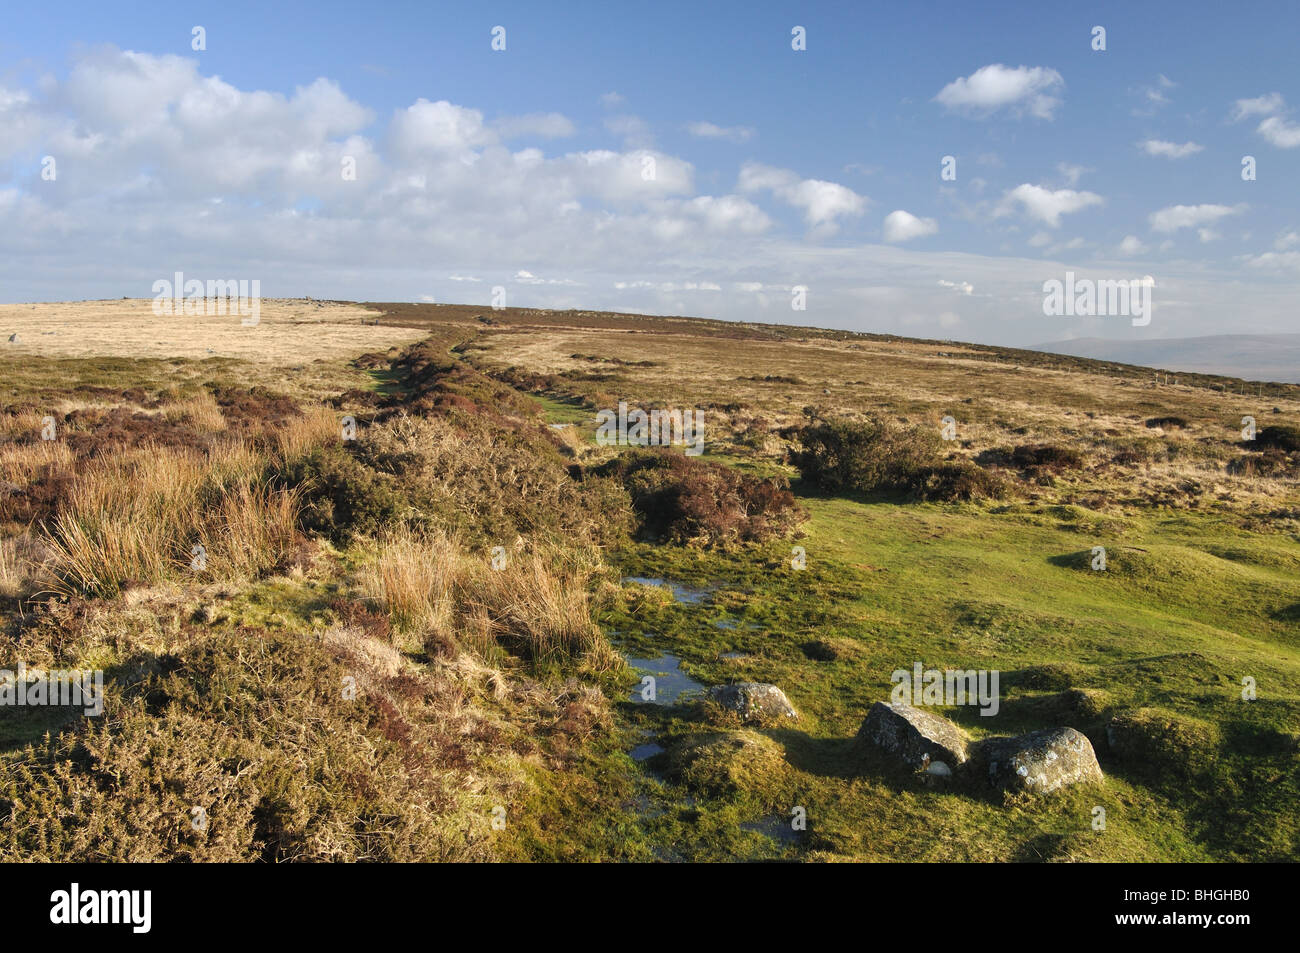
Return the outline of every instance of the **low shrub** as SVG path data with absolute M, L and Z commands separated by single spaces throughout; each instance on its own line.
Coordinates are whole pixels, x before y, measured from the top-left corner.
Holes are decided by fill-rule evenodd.
M 802 448 L 792 455 L 804 481 L 829 492 L 902 492 L 919 499 L 944 502 L 1006 497 L 1010 487 L 1004 477 L 963 458 L 944 460 L 941 455 L 943 444 L 938 433 L 927 428 L 903 428 L 879 420 L 857 421 L 843 419 L 814 422 L 798 434 Z
M 1049 473 L 1058 474 L 1067 470 L 1079 470 L 1085 465 L 1083 455 L 1075 449 L 1051 444 L 1028 444 L 1015 447 L 1012 451 L 1010 458 L 1012 465 L 1020 469 L 1036 473 Z
M 639 531 L 643 536 L 710 545 L 741 541 L 761 541 L 782 534 L 805 518 L 784 478 L 757 478 L 717 463 L 701 461 L 672 449 L 659 450 L 635 449 L 619 456 L 593 471 L 599 476 L 613 477 L 626 488 L 639 521 Z
M 1257 431 L 1255 442 L 1257 447 L 1276 449 L 1288 453 L 1300 451 L 1300 427 L 1277 425 L 1269 425 Z

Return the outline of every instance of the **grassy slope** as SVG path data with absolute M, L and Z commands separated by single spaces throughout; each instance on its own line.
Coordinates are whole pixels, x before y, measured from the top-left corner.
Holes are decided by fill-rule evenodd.
M 1300 656 L 1293 628 L 1271 615 L 1300 596 L 1295 577 L 1280 569 L 1294 554 L 1275 540 L 1224 529 L 1207 520 L 1137 523 L 1126 528 L 1125 544 L 1158 549 L 1169 572 L 1151 564 L 1112 565 L 1105 574 L 1057 564 L 1053 558 L 1084 550 L 1093 538 L 1055 516 L 809 498 L 808 569 L 788 569 L 788 544 L 721 555 L 641 545 L 624 554 L 622 571 L 717 586 L 706 604 L 688 605 L 637 593 L 612 606 L 604 621 L 630 654 L 645 657 L 667 652 L 683 658 L 683 669 L 705 684 L 752 680 L 781 684 L 803 716 L 796 727 L 768 731 L 782 747 L 790 770 L 758 774 L 721 796 L 656 780 L 665 758 L 650 761 L 642 784 L 576 784 L 587 796 L 599 792 L 605 817 L 580 797 L 569 803 L 585 820 L 551 830 L 548 849 L 620 857 L 673 855 L 688 858 L 791 856 L 897 860 L 1230 860 L 1295 858 L 1298 845 L 1296 761 L 1281 739 L 1300 724 Z M 1003 709 L 990 719 L 968 709 L 948 711 L 975 735 L 1011 733 L 1069 723 L 1092 735 L 1109 780 L 1102 789 L 1079 789 L 1035 803 L 928 790 L 912 778 L 867 761 L 851 741 L 868 706 L 888 696 L 890 671 L 925 666 L 1001 669 Z M 1160 770 L 1136 773 L 1107 754 L 1101 717 L 1084 722 L 1033 710 L 1031 699 L 1049 694 L 1025 684 L 1035 672 L 1053 685 L 1105 689 L 1111 707 L 1154 705 L 1208 720 L 1224 731 L 1211 771 L 1189 782 Z M 649 733 L 662 745 L 700 730 L 689 711 L 629 702 L 621 706 L 630 747 Z M 766 817 L 773 831 L 797 804 L 808 809 L 808 833 L 785 842 L 743 828 Z M 814 639 L 831 644 L 839 658 L 813 662 L 800 646 Z M 1241 676 L 1258 680 L 1259 700 L 1241 701 Z M 605 762 L 592 761 L 592 775 L 615 772 L 621 756 L 613 752 Z M 1095 806 L 1107 810 L 1107 831 L 1091 830 Z M 1231 540 L 1233 560 L 1207 555 Z
M 665 746 L 702 730 L 689 711 L 621 701 L 613 733 L 593 733 L 562 771 L 534 759 L 509 759 L 509 769 L 530 775 L 527 800 L 511 809 L 510 829 L 496 839 L 496 856 L 524 859 L 709 859 L 770 857 L 901 860 L 1182 859 L 1296 859 L 1300 779 L 1290 739 L 1300 730 L 1299 547 L 1280 529 L 1251 530 L 1232 513 L 1139 505 L 1091 509 L 1044 500 L 1001 506 L 935 506 L 803 496 L 811 517 L 800 538 L 722 553 L 637 543 L 613 555 L 623 575 L 659 576 L 713 590 L 702 605 L 680 605 L 635 585 L 621 586 L 600 619 L 629 655 L 680 655 L 684 670 L 706 684 L 753 679 L 781 684 L 803 716 L 796 726 L 765 731 L 781 755 L 739 775 L 722 793 L 661 779 L 668 758 L 635 765 L 625 752 L 652 736 Z M 919 661 L 930 667 L 997 668 L 1003 673 L 1003 712 L 992 720 L 968 710 L 949 712 L 976 735 L 1072 723 L 1031 703 L 1064 685 L 1104 689 L 1111 708 L 1152 705 L 1204 719 L 1223 733 L 1210 768 L 1190 778 L 1123 764 L 1107 752 L 1101 718 L 1073 725 L 1093 736 L 1108 783 L 1031 803 L 938 790 L 863 757 L 851 742 L 868 706 L 888 694 L 890 672 Z M 969 383 L 977 372 L 903 354 L 891 361 L 816 351 L 724 340 L 721 350 L 688 339 L 693 367 L 621 368 L 596 384 L 606 391 L 641 399 L 741 398 L 756 411 L 787 419 L 831 385 L 834 403 L 928 415 L 975 392 L 970 418 L 1001 421 L 999 439 L 1014 427 L 1038 427 L 1063 405 L 1117 415 L 1115 404 L 1079 402 L 1095 388 L 1053 376 L 1013 383 L 1017 392 L 996 396 L 984 384 L 1008 373 L 991 362 L 981 383 Z M 51 374 L 76 369 L 84 382 L 116 388 L 158 377 L 184 395 L 206 378 L 242 377 L 245 369 L 224 360 L 136 362 L 108 359 L 15 367 L 10 402 L 57 400 Z M 216 627 L 233 638 L 241 626 L 288 635 L 318 630 L 333 621 L 322 605 L 339 589 L 332 578 L 280 579 L 259 581 L 223 606 Z M 1144 415 L 1182 410 L 1179 400 L 1192 402 L 1198 419 L 1222 418 L 1227 432 L 1238 410 L 1216 394 L 1123 393 L 1131 402 L 1122 412 Z M 331 362 L 279 386 L 307 399 L 353 386 L 384 389 L 391 381 Z M 587 423 L 591 409 L 559 392 L 537 396 L 551 422 Z M 738 383 L 737 375 L 770 373 L 794 362 L 806 385 Z M 713 459 L 770 472 L 773 462 L 730 443 Z M 807 808 L 809 832 L 798 838 L 772 837 L 794 806 Z M 554 346 L 566 354 L 604 352 L 610 347 L 577 333 Z M 495 340 L 506 360 L 538 338 L 522 334 Z M 1087 569 L 1089 548 L 1106 545 L 1111 567 L 1104 575 Z M 827 643 L 838 658 L 818 662 L 802 647 L 815 639 Z M 1066 489 L 1074 497 L 1113 493 L 1110 482 Z M 791 545 L 808 550 L 807 570 L 789 569 Z M 1241 678 L 1257 679 L 1259 700 L 1241 701 Z M 1107 811 L 1106 832 L 1091 830 L 1093 808 Z M 629 675 L 608 691 L 625 699 L 636 678 Z M 18 734 L 28 740 L 45 727 L 26 723 Z M 339 554 L 344 571 L 358 554 Z

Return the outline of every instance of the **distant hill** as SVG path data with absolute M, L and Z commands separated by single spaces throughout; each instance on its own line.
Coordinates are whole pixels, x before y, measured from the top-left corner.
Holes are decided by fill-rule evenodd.
M 1218 374 L 1252 380 L 1300 383 L 1300 334 L 1276 334 L 1272 335 L 1220 335 L 1169 339 L 1134 341 L 1086 338 L 1036 345 L 1032 350 L 1152 367 L 1166 370 Z

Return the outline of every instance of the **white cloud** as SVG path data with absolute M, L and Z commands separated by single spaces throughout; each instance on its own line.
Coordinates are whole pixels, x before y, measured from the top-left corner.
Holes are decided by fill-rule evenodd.
M 611 91 L 600 95 L 599 100 L 600 104 L 608 108 L 613 108 L 622 105 L 625 101 L 625 97 L 615 91 Z
M 1300 125 L 1279 116 L 1271 116 L 1260 123 L 1256 131 L 1273 145 L 1279 148 L 1287 149 L 1300 147 Z
M 793 206 L 803 209 L 806 222 L 825 231 L 833 230 L 841 217 L 861 215 L 867 205 L 866 198 L 840 184 L 814 179 L 799 179 L 797 173 L 756 163 L 747 163 L 742 167 L 737 188 L 743 192 L 770 191 L 778 198 Z
M 1208 228 L 1200 228 L 1198 231 L 1198 237 L 1202 243 L 1207 243 L 1218 240 L 1222 237 L 1220 233 Z
M 532 285 L 553 285 L 574 286 L 580 284 L 570 279 L 548 279 L 539 277 L 526 270 L 517 271 L 512 280 L 517 283 Z
M 403 158 L 414 159 L 435 154 L 461 154 L 496 141 L 496 135 L 484 125 L 482 112 L 457 106 L 445 100 L 434 102 L 421 98 L 411 106 L 397 112 L 390 125 L 390 142 L 395 152 Z
M 1184 205 L 1170 206 L 1153 213 L 1148 217 L 1152 231 L 1163 233 L 1172 233 L 1184 228 L 1198 228 L 1215 222 L 1225 217 L 1240 213 L 1245 210 L 1245 205 L 1229 206 L 1210 204 L 1203 204 L 1194 206 Z
M 1126 256 L 1138 255 L 1144 253 L 1147 249 L 1143 242 L 1135 236 L 1129 235 L 1122 240 L 1119 246 L 1119 253 Z
M 935 234 L 939 231 L 937 222 L 930 218 L 919 218 L 903 210 L 895 210 L 885 217 L 882 228 L 884 241 L 888 243 L 898 243 Z
M 1064 84 L 1063 78 L 1056 70 L 1044 67 L 1008 67 L 1002 64 L 992 64 L 979 69 L 968 77 L 959 78 L 948 84 L 935 96 L 935 100 L 949 110 L 980 115 L 988 115 L 1005 108 L 1017 114 L 1027 113 L 1038 118 L 1050 119 L 1062 100 L 1055 94 Z
M 1240 99 L 1236 101 L 1230 115 L 1232 121 L 1237 121 L 1257 115 L 1271 115 L 1282 111 L 1285 107 L 1285 102 L 1283 97 L 1280 93 L 1275 92 L 1258 97 L 1249 99 Z
M 1083 174 L 1094 171 L 1090 168 L 1063 162 L 1057 164 L 1057 170 L 1062 176 L 1067 186 L 1072 188 L 1076 185 Z
M 1279 251 L 1284 251 L 1287 249 L 1300 244 L 1300 235 L 1295 230 L 1279 234 L 1274 243 L 1274 248 Z
M 1134 115 L 1143 116 L 1153 115 L 1160 109 L 1167 105 L 1170 101 L 1167 91 L 1176 87 L 1178 85 L 1162 74 L 1158 74 L 1156 84 L 1140 87 L 1138 91 L 1143 98 L 1146 108 L 1132 110 Z
M 737 143 L 748 141 L 754 134 L 754 129 L 747 127 L 722 127 L 706 121 L 700 121 L 687 124 L 687 131 L 693 136 L 700 138 L 723 139 Z
M 937 284 L 942 287 L 953 289 L 966 296 L 972 296 L 975 287 L 967 281 L 955 282 L 944 279 L 938 279 Z
M 1176 159 L 1184 158 L 1203 151 L 1203 146 L 1191 141 L 1180 144 L 1162 140 L 1149 139 L 1139 143 L 1139 147 L 1149 156 Z
M 728 195 L 719 197 L 701 196 L 684 203 L 683 210 L 686 214 L 696 216 L 711 229 L 717 231 L 737 231 L 753 235 L 770 228 L 771 220 L 763 211 L 751 202 L 739 196 Z
M 998 214 L 1006 214 L 1012 204 L 1019 204 L 1029 216 L 1053 228 L 1059 227 L 1061 215 L 1077 212 L 1090 206 L 1104 204 L 1104 199 L 1095 193 L 1068 189 L 1050 190 L 1033 184 L 1022 184 L 1006 193 Z

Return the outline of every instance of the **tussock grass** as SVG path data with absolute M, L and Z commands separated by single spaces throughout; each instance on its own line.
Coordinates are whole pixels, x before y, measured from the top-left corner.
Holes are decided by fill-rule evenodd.
M 127 583 L 151 584 L 187 571 L 222 576 L 253 577 L 282 563 L 293 544 L 299 503 L 296 490 L 270 487 L 253 474 L 255 459 L 241 444 L 224 444 L 217 453 L 207 454 L 151 448 L 91 462 L 73 482 L 67 499 L 47 529 L 56 593 L 107 596 L 118 593 Z
M 456 541 L 442 534 L 422 535 L 403 526 L 384 533 L 379 540 L 377 557 L 361 572 L 361 588 L 364 595 L 387 613 L 399 629 L 409 632 L 432 632 L 449 639 L 454 639 L 453 591 L 464 572 L 463 556 Z
M 591 581 L 602 569 L 595 551 L 572 551 L 548 544 L 508 554 L 504 568 L 494 569 L 486 555 L 468 552 L 456 537 L 398 527 L 379 537 L 376 556 L 360 569 L 359 582 L 362 594 L 390 616 L 402 634 L 423 636 L 426 649 L 448 655 L 467 647 L 490 659 L 503 648 L 531 659 L 584 658 L 597 671 L 609 671 L 621 663 L 592 619 Z

